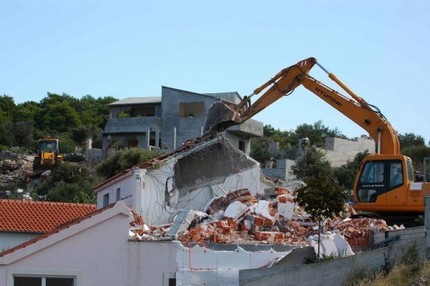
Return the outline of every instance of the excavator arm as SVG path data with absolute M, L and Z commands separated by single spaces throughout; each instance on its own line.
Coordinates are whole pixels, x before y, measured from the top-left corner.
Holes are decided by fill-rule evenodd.
M 416 219 L 424 213 L 425 205 L 424 195 L 430 193 L 430 182 L 414 182 L 413 164 L 410 158 L 400 154 L 400 145 L 396 132 L 378 108 L 368 103 L 345 86 L 334 74 L 330 73 L 313 58 L 308 58 L 290 67 L 284 69 L 263 85 L 255 90 L 251 96 L 245 97 L 237 104 L 226 101 L 221 101 L 213 104 L 209 112 L 205 129 L 206 133 L 219 132 L 230 126 L 240 124 L 258 113 L 285 95 L 290 95 L 299 85 L 304 87 L 367 131 L 376 143 L 376 154 L 372 154 L 364 158 L 356 175 L 353 188 L 354 200 L 354 208 L 361 213 L 370 213 L 379 215 L 391 223 L 415 225 Z M 344 95 L 311 77 L 309 72 L 316 64 L 327 73 L 329 78 L 338 84 L 347 93 Z M 257 94 L 262 94 L 255 102 L 251 104 L 251 97 Z M 394 178 L 400 178 L 396 182 Z
M 215 132 L 219 132 L 231 126 L 242 123 L 267 107 L 283 96 L 291 94 L 298 86 L 302 85 L 317 96 L 367 131 L 374 140 L 376 144 L 377 153 L 395 155 L 400 154 L 400 145 L 396 132 L 377 107 L 369 104 L 363 99 L 355 94 L 338 79 L 334 74 L 330 73 L 319 64 L 316 59 L 312 57 L 301 61 L 294 65 L 282 70 L 270 80 L 255 90 L 251 96 L 246 96 L 238 105 L 227 101 L 218 102 L 214 104 L 209 111 L 208 118 L 205 129 L 206 133 Z M 341 88 L 349 94 L 349 98 L 325 85 L 309 75 L 309 72 L 315 64 L 324 70 L 332 80 L 338 84 Z M 250 100 L 252 96 L 265 91 L 252 105 Z

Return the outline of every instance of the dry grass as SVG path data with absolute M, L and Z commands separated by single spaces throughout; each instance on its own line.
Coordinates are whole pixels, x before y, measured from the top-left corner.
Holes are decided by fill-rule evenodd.
M 415 248 L 411 248 L 405 252 L 401 258 L 395 263 L 393 267 L 387 264 L 381 271 L 376 274 L 362 273 L 345 285 L 352 286 L 421 286 L 430 285 L 430 260 L 420 264 L 418 254 Z

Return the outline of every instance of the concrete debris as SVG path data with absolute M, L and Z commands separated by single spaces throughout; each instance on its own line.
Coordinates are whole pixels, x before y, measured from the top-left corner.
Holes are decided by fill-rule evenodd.
M 319 252 L 318 251 L 318 242 L 319 238 L 318 235 L 312 235 L 308 237 L 309 245 L 313 247 L 315 251 L 315 253 L 321 253 L 320 254 L 320 258 L 325 256 L 342 257 L 349 256 L 354 254 L 351 247 L 345 238 L 338 233 L 328 232 L 321 235 L 320 240 L 321 238 L 320 248 Z
M 251 211 L 250 207 L 245 204 L 240 202 L 241 201 L 235 201 L 230 204 L 229 204 L 224 213 L 224 217 L 233 219 L 233 220 L 237 222 L 238 221 Z
M 329 231 L 336 231 L 342 234 L 348 242 L 350 246 L 357 247 L 364 249 L 368 249 L 371 245 L 372 241 L 372 231 L 376 230 L 381 231 L 386 231 L 396 229 L 400 227 L 394 226 L 388 226 L 386 222 L 381 219 L 369 218 L 363 217 L 365 218 L 356 218 L 354 219 L 348 218 L 341 220 L 327 220 L 325 227 Z M 401 226 L 400 229 L 405 227 Z
M 180 210 L 174 217 L 173 223 L 172 224 L 167 233 L 167 236 L 171 237 L 175 239 L 177 238 L 178 234 L 187 231 L 193 222 L 198 223 L 203 219 L 207 217 L 207 214 L 202 212 L 190 210 Z
M 130 226 L 130 239 L 149 240 L 175 239 L 186 245 L 205 245 L 209 243 L 228 244 L 274 244 L 296 246 L 314 246 L 315 237 L 318 233 L 318 226 L 310 220 L 309 215 L 301 208 L 295 204 L 294 198 L 286 188 L 277 187 L 271 190 L 267 190 L 262 197 L 258 195 L 254 196 L 246 189 L 232 191 L 223 196 L 212 199 L 205 207 L 205 212 L 190 210 L 178 211 L 171 223 L 159 226 L 149 226 L 145 224 L 141 216 L 136 212 L 132 211 Z M 360 247 L 370 247 L 372 231 L 382 231 L 390 229 L 384 220 L 369 218 L 348 218 L 354 211 L 352 207 L 346 204 L 344 216 L 335 219 L 327 220 L 322 231 L 324 244 L 322 253 L 329 255 L 333 252 L 337 254 L 348 255 L 354 254 L 349 246 Z

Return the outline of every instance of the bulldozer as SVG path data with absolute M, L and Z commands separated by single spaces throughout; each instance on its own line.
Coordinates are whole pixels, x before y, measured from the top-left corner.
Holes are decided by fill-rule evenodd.
M 63 159 L 63 155 L 59 151 L 59 139 L 49 138 L 39 139 L 39 146 L 33 162 L 33 170 L 34 172 L 47 170 L 55 168 L 62 164 Z

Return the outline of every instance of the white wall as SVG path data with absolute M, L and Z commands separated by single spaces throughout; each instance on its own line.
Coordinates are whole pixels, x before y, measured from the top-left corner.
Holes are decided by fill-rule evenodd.
M 89 225 L 95 220 L 92 218 L 84 220 L 79 223 L 28 246 L 0 258 L 0 285 L 13 285 L 13 274 L 54 275 L 70 275 L 75 276 L 79 285 L 95 286 L 100 285 L 127 285 L 128 249 L 128 217 L 123 214 L 118 214 L 94 225 Z M 103 219 L 104 213 L 95 216 L 99 219 Z M 77 229 L 83 229 L 77 233 L 71 233 Z M 106 211 L 113 211 L 112 208 Z
M 292 250 L 281 251 L 277 252 L 272 249 L 257 251 L 247 251 L 239 246 L 234 250 L 214 250 L 203 247 L 197 245 L 191 248 L 185 247 L 177 242 L 177 254 L 176 258 L 178 266 L 178 271 L 176 277 L 176 285 L 192 286 L 209 285 L 239 285 L 239 270 L 244 269 L 258 269 L 266 266 L 276 260 L 280 259 L 289 254 Z
M 169 278 L 174 278 L 176 275 L 177 266 L 176 261 L 177 248 L 175 244 L 170 241 L 129 241 L 129 250 L 128 285 L 133 286 L 149 286 L 153 285 L 162 286 L 168 286 L 168 282 Z
M 122 201 L 129 207 L 134 208 L 136 204 L 136 196 L 135 198 L 136 190 L 136 177 L 132 171 L 128 171 L 130 172 L 126 173 L 118 178 L 111 181 L 103 185 L 97 193 L 97 209 L 103 208 L 103 198 L 105 194 L 109 194 L 109 204 L 112 204 L 116 202 L 116 190 L 120 188 L 120 196 Z
M 204 285 L 239 285 L 239 269 L 257 269 L 267 265 L 289 254 L 292 250 L 280 251 L 275 251 L 271 249 L 259 251 L 247 251 L 241 248 L 225 250 L 213 250 L 208 248 L 197 246 L 190 248 L 183 246 L 179 241 L 136 241 L 130 242 L 129 265 L 130 265 L 128 275 L 129 279 L 129 285 L 141 286 L 152 285 L 167 285 L 169 277 L 173 278 L 176 277 L 176 285 L 193 285 L 197 286 Z
M 8 249 L 16 246 L 37 236 L 39 235 L 37 234 L 28 233 L 6 232 L 0 232 L 0 252 L 2 252 Z

